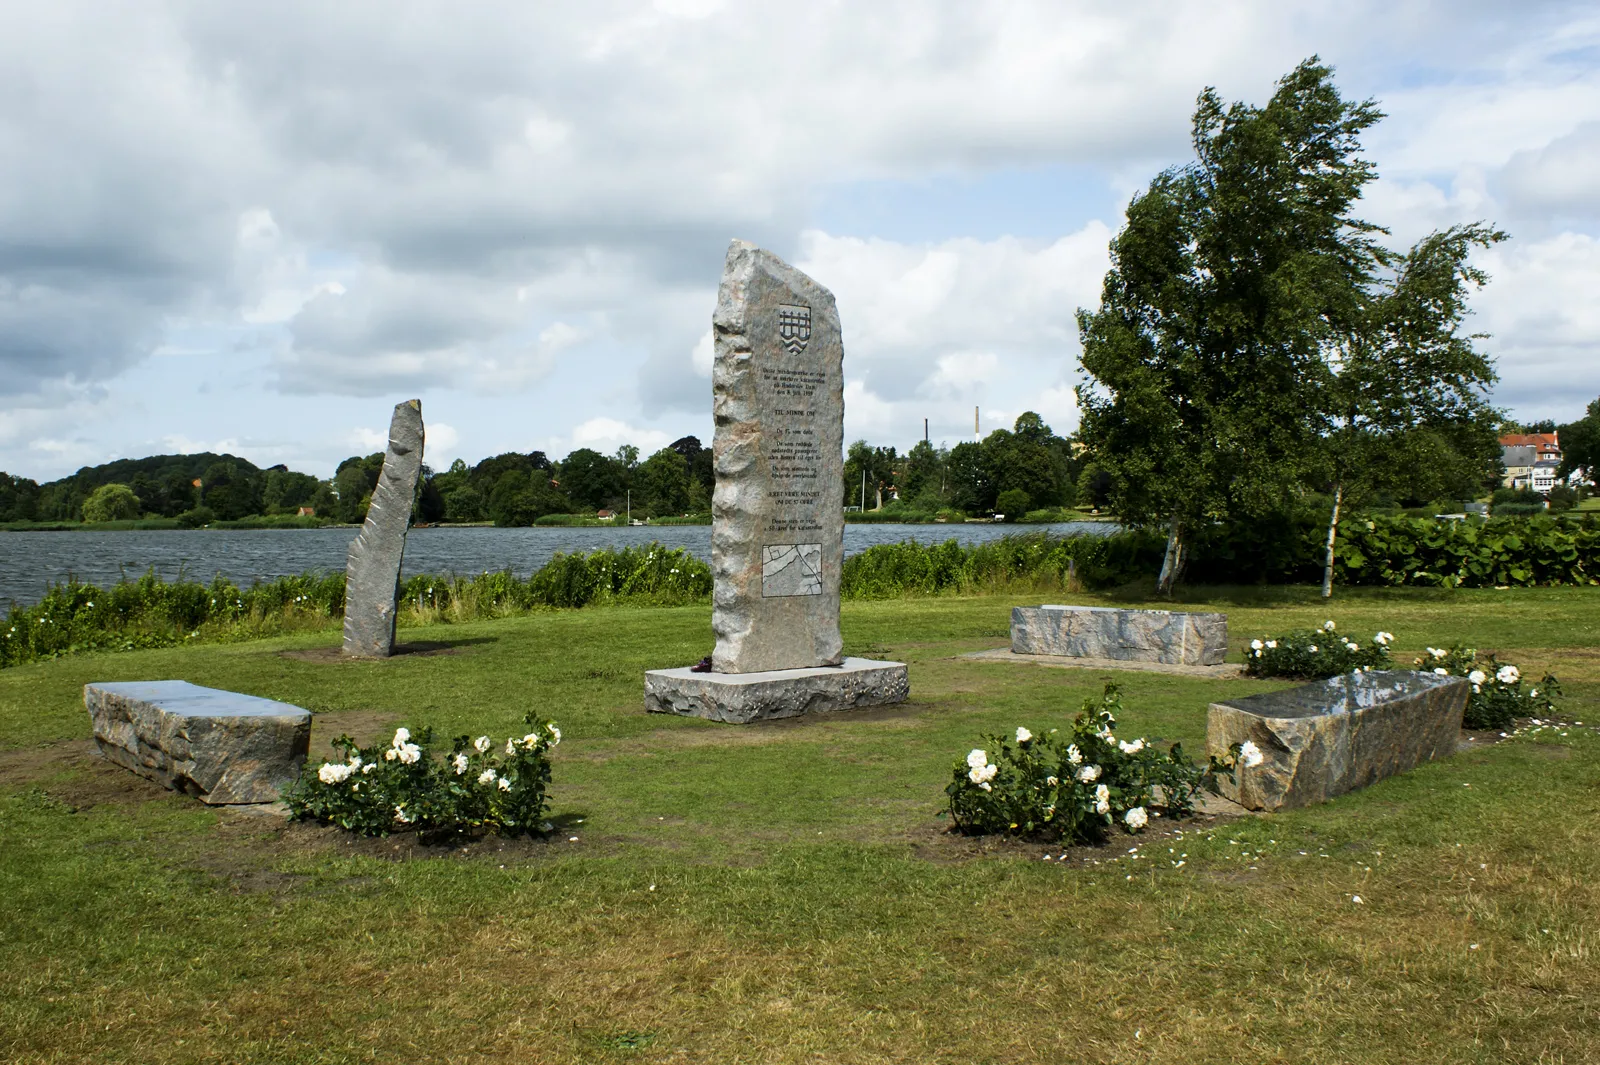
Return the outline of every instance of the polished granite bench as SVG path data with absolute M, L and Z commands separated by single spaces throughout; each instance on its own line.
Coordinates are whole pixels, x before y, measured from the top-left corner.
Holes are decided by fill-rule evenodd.
M 270 803 L 278 799 L 280 790 L 297 778 L 310 750 L 311 712 L 286 703 L 172 680 L 87 684 L 83 693 L 98 750 L 106 759 L 175 790 L 191 794 L 210 804 Z
M 1253 743 L 1263 757 L 1258 765 L 1237 767 L 1237 782 L 1221 779 L 1223 795 L 1254 811 L 1290 808 L 1321 802 L 1455 752 L 1471 684 L 1463 678 L 1411 671 L 1373 671 L 1346 674 L 1300 687 L 1212 703 L 1207 714 L 1208 754 L 1223 758 L 1234 744 Z

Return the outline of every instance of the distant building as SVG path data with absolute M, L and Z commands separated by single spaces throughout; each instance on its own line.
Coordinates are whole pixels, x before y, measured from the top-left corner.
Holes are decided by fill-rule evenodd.
M 301 517 L 314 517 L 316 512 L 314 507 L 306 506 L 302 506 L 297 509 L 296 516 Z
M 602 509 L 597 512 L 596 517 L 601 520 L 609 520 L 615 517 L 615 512 L 607 509 Z
M 1560 465 L 1559 461 L 1541 459 L 1535 463 L 1531 471 L 1530 486 L 1534 491 L 1547 496 L 1557 482 L 1557 470 Z
M 1530 445 L 1506 445 L 1502 444 L 1502 463 L 1505 468 L 1503 482 L 1504 488 L 1521 489 L 1530 487 L 1534 466 L 1538 461 L 1537 448 Z
M 1531 447 L 1535 449 L 1537 461 L 1552 460 L 1559 463 L 1562 457 L 1557 433 L 1516 434 L 1503 435 L 1498 439 L 1502 447 Z

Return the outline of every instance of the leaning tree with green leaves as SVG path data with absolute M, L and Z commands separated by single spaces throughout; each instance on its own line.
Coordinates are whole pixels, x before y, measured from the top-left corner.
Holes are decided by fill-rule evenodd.
M 1126 226 L 1113 241 L 1100 307 L 1077 312 L 1088 380 L 1077 389 L 1083 417 L 1078 437 L 1090 445 L 1094 461 L 1111 476 L 1111 505 L 1131 525 L 1168 525 L 1168 544 L 1158 589 L 1169 595 L 1183 568 L 1187 532 L 1212 519 L 1273 513 L 1299 487 L 1316 456 L 1311 429 L 1318 421 L 1326 376 L 1323 349 L 1350 330 L 1363 311 L 1363 285 L 1383 255 L 1372 236 L 1382 230 L 1352 216 L 1352 208 L 1376 171 L 1358 155 L 1360 134 L 1382 117 L 1373 101 L 1346 101 L 1333 84 L 1331 70 L 1312 56 L 1280 81 L 1267 106 L 1225 105 L 1213 88 L 1201 92 L 1192 126 L 1196 162 L 1163 172 L 1128 206 Z
M 1327 532 L 1322 595 L 1331 597 L 1336 540 L 1342 510 L 1385 488 L 1423 484 L 1426 498 L 1438 498 L 1446 493 L 1477 494 L 1498 458 L 1495 429 L 1502 415 L 1489 402 L 1488 391 L 1497 378 L 1492 360 L 1475 346 L 1484 335 L 1462 333 L 1470 291 L 1487 283 L 1487 275 L 1468 261 L 1472 252 L 1505 239 L 1507 234 L 1480 223 L 1453 227 L 1428 235 L 1400 258 L 1383 257 L 1393 269 L 1367 283 L 1361 310 L 1346 333 L 1327 349 L 1320 456 L 1313 476 L 1331 488 L 1332 502 Z

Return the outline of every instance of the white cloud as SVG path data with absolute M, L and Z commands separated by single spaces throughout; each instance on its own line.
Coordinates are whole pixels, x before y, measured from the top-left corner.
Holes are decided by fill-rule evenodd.
M 1491 276 L 1491 283 L 1472 299 L 1477 316 L 1469 325 L 1492 335 L 1480 343 L 1482 349 L 1497 355 L 1502 382 L 1496 397 L 1528 417 L 1550 416 L 1561 422 L 1580 416 L 1586 402 L 1600 394 L 1600 303 L 1594 296 L 1600 289 L 1600 239 L 1587 235 L 1568 233 L 1535 242 L 1507 242 L 1481 255 L 1478 260 Z
M 553 456 L 563 456 L 578 448 L 588 448 L 610 455 L 622 445 L 631 444 L 639 448 L 641 460 L 670 443 L 674 438 L 663 431 L 635 426 L 611 417 L 601 416 L 588 419 L 577 426 L 568 437 L 553 439 L 548 452 Z
M 447 460 L 457 457 L 456 449 L 461 437 L 454 427 L 442 422 L 425 423 L 425 439 L 424 452 L 429 462 L 434 466 L 441 469 L 448 464 Z

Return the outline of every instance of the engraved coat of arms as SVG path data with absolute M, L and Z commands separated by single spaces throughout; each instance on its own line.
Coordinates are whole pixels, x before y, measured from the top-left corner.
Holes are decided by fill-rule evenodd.
M 799 354 L 803 352 L 811 336 L 811 310 L 808 306 L 790 305 L 778 305 L 778 331 L 780 340 L 791 354 Z

